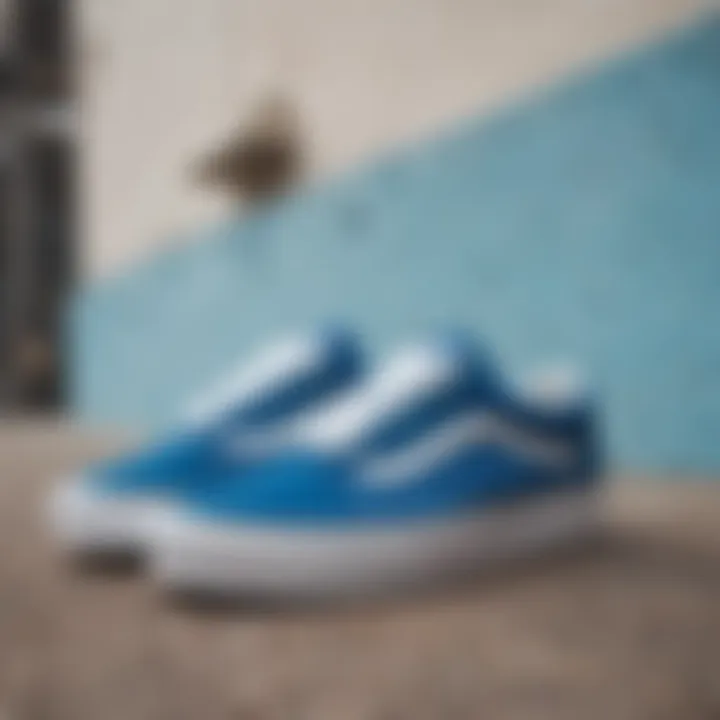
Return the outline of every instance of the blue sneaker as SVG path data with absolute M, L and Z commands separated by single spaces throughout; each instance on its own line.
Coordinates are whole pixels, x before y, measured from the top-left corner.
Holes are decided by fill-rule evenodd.
M 488 363 L 465 343 L 434 343 L 404 351 L 334 406 L 308 420 L 295 447 L 255 468 L 240 484 L 230 481 L 203 491 L 159 520 L 151 546 L 151 571 L 161 586 L 169 589 L 311 596 L 348 592 L 366 592 L 473 568 L 479 563 L 520 552 L 536 551 L 591 531 L 595 514 L 598 465 L 593 425 L 594 413 L 588 398 L 547 384 L 527 400 L 503 385 Z
M 194 407 L 180 430 L 173 435 L 137 452 L 93 466 L 78 479 L 61 485 L 51 496 L 49 509 L 53 528 L 62 544 L 74 551 L 132 552 L 143 549 L 146 529 L 154 512 L 173 500 L 226 476 L 230 467 L 234 480 L 260 461 L 277 453 L 290 442 L 300 417 L 345 391 L 361 375 L 363 362 L 358 341 L 353 335 L 340 331 L 321 331 L 308 335 L 289 339 L 271 347 L 249 363 L 242 366 Z

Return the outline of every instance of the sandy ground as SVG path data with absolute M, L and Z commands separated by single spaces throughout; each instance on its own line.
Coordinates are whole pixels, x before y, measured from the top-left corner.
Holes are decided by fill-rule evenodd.
M 79 435 L 64 428 L 12 426 L 0 430 L 0 717 L 105 720 L 153 719 L 278 718 L 323 720 L 455 718 L 650 719 L 720 719 L 720 485 L 625 483 L 612 487 L 605 541 L 563 556 L 490 574 L 463 590 L 352 608 L 271 610 L 171 605 L 134 574 L 74 569 L 57 556 L 43 534 L 37 510 L 52 478 L 105 451 L 115 443 Z

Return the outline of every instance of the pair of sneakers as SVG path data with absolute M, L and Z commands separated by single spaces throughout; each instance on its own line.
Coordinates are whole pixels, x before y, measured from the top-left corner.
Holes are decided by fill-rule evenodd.
M 485 354 L 466 337 L 444 336 L 400 349 L 373 371 L 367 371 L 361 347 L 353 333 L 321 331 L 281 343 L 250 362 L 196 407 L 189 421 L 170 438 L 134 454 L 94 466 L 77 479 L 57 486 L 49 502 L 56 537 L 71 551 L 128 552 L 144 554 L 151 577 L 171 590 L 230 591 L 266 595 L 310 595 L 373 590 L 434 579 L 510 555 L 530 553 L 577 538 L 595 528 L 598 469 L 594 408 L 587 396 L 550 377 L 525 394 L 510 388 Z

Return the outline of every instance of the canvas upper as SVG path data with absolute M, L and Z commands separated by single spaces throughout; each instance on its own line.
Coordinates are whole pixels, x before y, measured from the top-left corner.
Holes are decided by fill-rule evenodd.
M 376 374 L 340 403 L 308 421 L 295 446 L 246 473 L 243 483 L 231 482 L 200 490 L 184 508 L 188 517 L 227 523 L 252 523 L 275 527 L 332 525 L 350 527 L 452 517 L 551 492 L 579 489 L 594 481 L 597 471 L 593 407 L 584 395 L 556 401 L 525 400 L 505 385 L 486 355 L 465 340 L 444 339 L 401 351 Z

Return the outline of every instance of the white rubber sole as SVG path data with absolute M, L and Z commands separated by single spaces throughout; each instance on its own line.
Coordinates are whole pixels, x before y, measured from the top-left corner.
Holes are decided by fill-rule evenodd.
M 52 532 L 55 538 L 66 551 L 80 554 L 89 553 L 136 554 L 143 553 L 147 547 L 148 527 L 152 527 L 154 515 L 158 512 L 158 502 L 135 498 L 116 498 L 88 492 L 81 479 L 66 482 L 54 489 L 48 500 L 47 511 Z
M 417 524 L 400 529 L 354 530 L 345 531 L 336 529 L 276 531 L 249 526 L 227 526 L 190 520 L 171 512 L 157 516 L 150 544 L 149 565 L 151 575 L 161 588 L 171 591 L 222 593 L 293 597 L 373 593 L 471 570 L 495 561 L 537 554 L 554 547 L 577 541 L 596 532 L 599 524 L 599 498 L 596 490 L 583 491 L 551 496 L 453 521 Z

